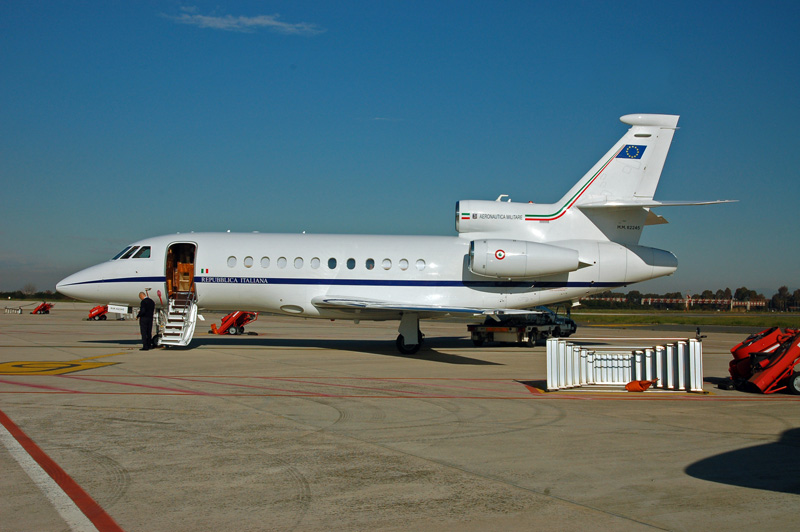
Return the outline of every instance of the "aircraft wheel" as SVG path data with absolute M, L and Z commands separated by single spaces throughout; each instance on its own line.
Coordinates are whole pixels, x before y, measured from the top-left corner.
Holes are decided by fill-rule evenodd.
M 559 327 L 557 327 L 553 329 L 552 333 L 552 337 L 556 338 L 561 337 L 561 331 Z
M 245 328 L 244 330 L 244 326 L 239 326 L 237 329 L 237 333 L 240 335 L 244 334 Z
M 800 372 L 795 371 L 789 378 L 788 387 L 790 392 L 796 395 L 800 395 Z
M 152 346 L 156 347 L 160 347 L 161 346 L 160 342 L 161 342 L 161 334 L 157 334 L 151 338 L 151 342 Z
M 238 328 L 235 326 L 231 326 L 228 331 L 228 333 L 232 335 L 236 335 L 238 332 Z
M 102 315 L 98 318 L 103 321 L 107 320 L 107 315 Z
M 538 335 L 535 333 L 531 333 L 528 337 L 526 344 L 529 347 L 535 347 L 536 345 Z
M 398 335 L 396 342 L 396 346 L 399 352 L 403 354 L 414 354 L 418 352 L 421 347 L 422 341 L 422 335 L 423 334 L 419 333 L 419 339 L 417 344 L 411 345 L 405 344 L 404 339 L 402 335 Z

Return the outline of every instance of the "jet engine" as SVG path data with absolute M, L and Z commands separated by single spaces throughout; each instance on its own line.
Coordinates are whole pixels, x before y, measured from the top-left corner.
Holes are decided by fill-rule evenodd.
M 518 240 L 491 239 L 472 241 L 470 246 L 469 269 L 475 274 L 488 277 L 505 278 L 533 278 L 574 271 L 578 269 L 580 264 L 578 251 L 552 245 Z

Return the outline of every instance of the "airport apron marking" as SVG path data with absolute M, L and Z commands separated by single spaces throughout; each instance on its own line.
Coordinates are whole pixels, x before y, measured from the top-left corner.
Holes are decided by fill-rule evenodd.
M 4 413 L 0 410 L 0 441 L 51 503 L 70 529 L 75 531 L 122 532 L 122 529 L 103 508 Z
M 86 361 L 102 358 L 119 355 L 124 353 L 112 353 L 114 354 L 103 355 L 92 357 L 88 357 L 70 361 L 21 361 L 0 363 L 0 375 L 60 375 L 79 371 L 83 371 L 118 364 L 115 362 L 88 362 Z

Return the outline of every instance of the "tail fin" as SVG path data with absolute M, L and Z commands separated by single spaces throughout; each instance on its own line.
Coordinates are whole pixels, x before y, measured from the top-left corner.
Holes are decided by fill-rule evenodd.
M 678 121 L 678 115 L 632 114 L 621 117 L 621 121 L 632 126 L 604 157 L 571 189 L 559 203 L 574 205 L 578 207 L 585 205 L 627 205 L 633 203 L 646 202 L 653 199 Z
M 561 200 L 553 204 L 515 203 L 496 201 L 462 200 L 456 204 L 456 228 L 459 233 L 493 236 L 501 233 L 504 237 L 535 242 L 552 242 L 576 239 L 607 240 L 627 245 L 637 245 L 644 226 L 666 223 L 664 219 L 649 210 L 654 207 L 723 203 L 728 200 L 706 201 L 654 201 L 654 196 L 679 118 L 675 115 L 635 114 L 621 117 L 621 121 L 632 126 L 613 147 L 570 190 Z

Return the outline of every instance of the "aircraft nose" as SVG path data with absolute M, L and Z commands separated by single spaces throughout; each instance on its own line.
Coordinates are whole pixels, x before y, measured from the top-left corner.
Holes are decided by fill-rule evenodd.
M 62 294 L 75 299 L 81 299 L 80 296 L 83 290 L 81 288 L 81 281 L 78 274 L 73 274 L 56 283 L 56 290 Z
M 96 297 L 98 293 L 100 283 L 102 283 L 104 276 L 99 265 L 82 270 L 67 277 L 58 282 L 55 289 L 60 293 L 75 299 L 87 301 L 93 301 Z

